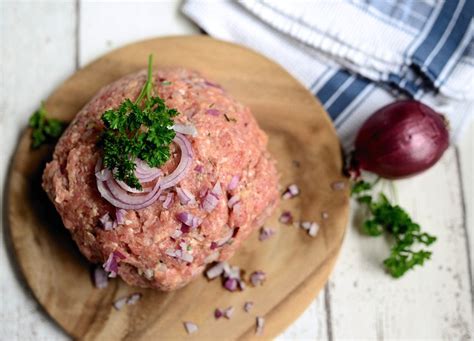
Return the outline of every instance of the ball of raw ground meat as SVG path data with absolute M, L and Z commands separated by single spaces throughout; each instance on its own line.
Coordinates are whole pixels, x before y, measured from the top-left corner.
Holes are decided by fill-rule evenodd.
M 168 106 L 177 109 L 180 114 L 174 118 L 176 123 L 193 124 L 198 132 L 195 137 L 188 136 L 193 148 L 194 155 L 192 167 L 178 186 L 191 192 L 196 198 L 195 204 L 182 205 L 176 196 L 168 208 L 163 208 L 163 201 L 159 200 L 144 209 L 126 211 L 124 221 L 112 230 L 105 230 L 99 219 L 107 213 L 114 218 L 116 209 L 98 193 L 94 168 L 102 153 L 97 143 L 103 127 L 101 116 L 105 110 L 118 107 L 125 98 L 136 99 L 146 79 L 146 71 L 127 76 L 105 87 L 79 112 L 58 142 L 51 162 L 47 164 L 43 176 L 43 186 L 63 220 L 64 225 L 71 233 L 80 250 L 93 263 L 104 263 L 115 250 L 124 256 L 118 259 L 118 275 L 130 285 L 170 290 L 182 287 L 202 272 L 207 263 L 229 259 L 252 231 L 263 223 L 278 203 L 278 177 L 274 161 L 266 149 L 267 136 L 258 126 L 249 109 L 229 96 L 221 87 L 204 79 L 199 73 L 181 68 L 161 70 L 154 73 L 155 90 Z M 202 209 L 202 193 L 214 187 L 218 181 L 224 192 L 215 209 L 209 213 Z M 190 213 L 202 219 L 200 226 L 193 229 L 184 229 L 176 217 L 181 212 Z M 168 175 L 179 162 L 179 151 L 173 143 L 171 159 L 161 168 Z M 239 202 L 232 208 L 228 208 L 228 200 L 235 195 L 239 195 Z M 238 180 L 237 186 L 229 191 L 228 186 L 233 178 Z M 186 257 L 176 257 L 175 250 L 186 251 Z M 168 192 L 175 194 L 175 187 L 162 192 L 165 197 Z

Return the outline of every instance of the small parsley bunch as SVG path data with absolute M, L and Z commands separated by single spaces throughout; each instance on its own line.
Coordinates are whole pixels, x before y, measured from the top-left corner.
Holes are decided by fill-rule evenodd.
M 419 225 L 413 221 L 407 212 L 397 205 L 392 205 L 388 199 L 384 194 L 380 194 L 379 200 L 375 200 L 368 192 L 372 189 L 373 185 L 360 179 L 352 185 L 352 194 L 358 202 L 367 206 L 370 216 L 363 224 L 362 229 L 365 234 L 372 236 L 381 236 L 384 232 L 390 235 L 394 239 L 394 243 L 391 249 L 390 256 L 384 260 L 384 264 L 387 270 L 393 277 L 398 278 L 417 265 L 423 265 L 425 261 L 430 259 L 432 252 L 421 248 L 416 252 L 414 248 L 422 245 L 429 246 L 436 241 L 436 237 L 422 231 Z
M 44 106 L 44 103 L 42 102 L 39 109 L 30 117 L 29 121 L 29 125 L 32 129 L 31 136 L 32 137 L 31 148 L 35 149 L 39 148 L 42 144 L 50 142 L 56 140 L 62 133 L 67 124 L 57 119 L 47 118 L 48 114 Z
M 179 115 L 177 111 L 166 106 L 163 99 L 157 96 L 152 96 L 153 89 L 152 66 L 153 60 L 150 54 L 148 64 L 148 74 L 147 79 L 137 99 L 133 102 L 129 99 L 125 99 L 118 108 L 109 110 L 102 114 L 102 118 L 105 128 L 101 137 L 101 142 L 103 149 L 103 164 L 112 171 L 115 178 L 123 181 L 131 187 L 141 189 L 142 187 L 134 172 L 136 166 L 134 160 L 138 158 L 146 162 L 150 167 L 158 167 L 164 164 L 170 157 L 170 145 L 175 136 L 175 131 L 171 128 L 174 124 L 172 117 Z

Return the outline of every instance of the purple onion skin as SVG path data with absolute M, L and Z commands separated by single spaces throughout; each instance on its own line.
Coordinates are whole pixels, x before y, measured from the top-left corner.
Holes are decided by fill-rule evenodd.
M 377 174 L 382 177 L 391 179 L 404 178 L 417 174 L 433 166 L 441 157 L 449 145 L 449 134 L 445 118 L 427 106 L 415 100 L 406 100 L 396 102 L 381 108 L 368 118 L 360 129 L 356 138 L 354 158 L 360 168 Z

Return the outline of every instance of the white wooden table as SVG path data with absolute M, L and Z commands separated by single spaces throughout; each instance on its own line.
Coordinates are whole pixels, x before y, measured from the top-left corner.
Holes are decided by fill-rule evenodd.
M 382 271 L 381 264 L 389 249 L 383 238 L 374 239 L 362 236 L 354 225 L 350 224 L 339 260 L 328 284 L 304 314 L 279 337 L 283 340 L 298 339 L 377 339 L 422 338 L 460 340 L 473 338 L 473 284 L 474 216 L 474 157 L 474 126 L 472 123 L 457 147 L 451 147 L 437 165 L 425 173 L 412 179 L 397 182 L 400 202 L 426 230 L 438 236 L 432 259 L 427 265 L 409 273 L 400 280 L 393 280 Z M 0 146 L 0 183 L 4 186 L 8 164 L 21 130 L 25 127 L 29 116 L 49 93 L 76 70 L 107 51 L 132 41 L 164 35 L 199 33 L 198 29 L 178 12 L 179 2 L 171 1 L 123 3 L 106 1 L 100 3 L 81 0 L 39 2 L 33 1 L 16 2 L 1 0 L 0 5 L 1 58 L 0 113 L 1 141 Z M 68 338 L 43 312 L 24 285 L 4 242 L 2 225 L 0 253 L 0 340 L 60 340 Z

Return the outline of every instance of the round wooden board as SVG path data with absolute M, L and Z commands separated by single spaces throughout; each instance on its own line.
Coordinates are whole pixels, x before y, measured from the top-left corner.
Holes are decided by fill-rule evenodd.
M 169 293 L 133 288 L 118 280 L 111 281 L 106 289 L 95 289 L 91 283 L 88 264 L 78 251 L 40 185 L 45 162 L 51 157 L 52 146 L 31 152 L 29 132 L 23 133 L 11 167 L 7 197 L 10 238 L 20 267 L 35 296 L 49 314 L 74 338 L 97 340 L 141 340 L 181 338 L 210 339 L 246 339 L 254 337 L 256 315 L 267 318 L 263 338 L 275 337 L 305 310 L 326 282 L 342 243 L 348 216 L 348 189 L 334 191 L 330 185 L 336 181 L 346 181 L 342 175 L 342 160 L 339 143 L 334 128 L 322 107 L 306 89 L 278 65 L 258 54 L 243 47 L 201 36 L 162 38 L 139 42 L 111 52 L 76 73 L 55 91 L 46 102 L 47 109 L 56 117 L 69 121 L 101 87 L 129 73 L 145 68 L 150 52 L 155 55 L 155 68 L 166 66 L 182 66 L 195 69 L 219 83 L 237 99 L 250 106 L 260 125 L 269 134 L 269 149 L 278 162 L 282 186 L 297 182 L 302 191 L 301 196 L 283 202 L 266 225 L 278 227 L 278 233 L 269 241 L 259 242 L 257 230 L 230 261 L 248 271 L 263 269 L 269 277 L 263 286 L 233 293 L 223 290 L 218 280 L 208 282 L 203 276 L 181 290 Z M 302 229 L 278 224 L 278 215 L 285 209 L 292 210 L 296 220 L 315 220 L 322 226 L 316 238 L 309 237 Z M 138 291 L 144 295 L 138 304 L 116 311 L 111 306 L 116 298 Z M 233 305 L 236 309 L 232 319 L 215 321 L 212 313 L 216 307 L 224 308 Z M 187 336 L 181 321 L 192 321 L 199 325 L 199 332 Z M 255 305 L 250 314 L 242 311 L 244 301 L 254 301 Z M 330 215 L 327 219 L 320 218 L 323 211 Z

